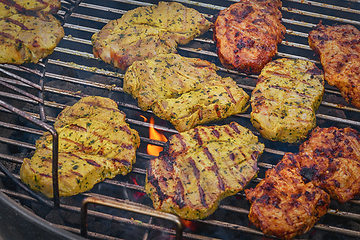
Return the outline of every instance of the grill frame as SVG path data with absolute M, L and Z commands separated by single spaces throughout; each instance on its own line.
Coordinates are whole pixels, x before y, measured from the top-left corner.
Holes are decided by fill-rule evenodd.
M 102 94 L 112 98 L 117 101 L 120 109 L 130 115 L 141 111 L 134 100 L 123 94 L 121 80 L 123 76 L 122 72 L 94 58 L 91 52 L 91 44 L 88 36 L 101 28 L 110 19 L 118 18 L 125 12 L 116 8 L 117 3 L 128 8 L 150 4 L 147 2 L 119 0 L 117 1 L 103 1 L 101 9 L 92 3 L 96 1 L 63 1 L 65 7 L 59 11 L 59 16 L 63 21 L 66 35 L 57 48 L 54 53 L 37 65 L 21 66 L 1 65 L 0 69 L 14 73 L 16 76 L 5 73 L 9 78 L 4 78 L 0 81 L 25 90 L 19 91 L 1 92 L 1 96 L 9 100 L 16 100 L 22 103 L 37 105 L 39 110 L 31 112 L 23 111 L 29 115 L 51 125 L 58 112 L 68 104 L 61 101 L 51 102 L 59 95 L 69 99 L 78 99 L 93 91 L 100 90 Z M 331 1 L 327 4 L 311 1 L 290 0 L 283 2 L 283 24 L 293 26 L 288 29 L 285 40 L 280 44 L 278 57 L 304 58 L 319 64 L 318 60 L 304 41 L 306 34 L 302 29 L 309 29 L 315 26 L 315 19 L 322 19 L 324 24 L 329 23 L 351 23 L 359 28 L 360 22 L 351 19 L 351 13 L 360 16 L 360 1 L 351 0 L 341 4 L 353 4 L 357 8 L 334 7 L 334 3 L 341 5 L 339 1 Z M 231 76 L 237 81 L 238 85 L 250 93 L 254 87 L 256 76 L 243 74 L 223 68 L 220 64 L 214 51 L 214 46 L 210 30 L 205 36 L 201 36 L 187 45 L 178 47 L 180 54 L 188 56 L 198 56 L 212 59 L 219 67 L 220 75 Z M 360 116 L 360 110 L 353 108 L 344 102 L 336 89 L 327 85 L 325 97 L 330 96 L 335 98 L 331 101 L 323 100 L 321 107 L 335 109 L 333 114 L 323 114 L 321 108 L 317 113 L 318 122 L 324 125 L 331 123 L 341 126 L 351 126 L 359 131 L 360 123 L 351 119 Z M 269 161 L 259 162 L 262 172 L 258 178 L 254 180 L 252 184 L 259 182 L 265 170 L 272 167 L 282 156 L 288 150 L 296 152 L 297 146 L 285 145 L 278 147 L 271 143 L 266 145 L 265 153 L 272 156 Z M 229 230 L 243 232 L 249 234 L 255 238 L 264 236 L 258 229 L 242 225 L 210 218 L 210 219 L 195 221 L 208 227 L 215 226 Z M 175 232 L 172 228 L 157 226 L 150 221 L 149 224 L 116 217 L 90 210 L 89 214 L 93 217 L 109 219 L 152 230 L 168 233 L 172 236 Z M 224 1 L 221 7 L 215 4 L 203 3 L 184 0 L 179 0 L 185 5 L 196 8 L 208 18 L 212 18 L 216 12 L 236 1 Z M 56 198 L 53 203 L 30 191 L 26 193 L 8 190 L 1 187 L 1 193 L 23 201 L 39 202 L 49 206 L 53 204 L 57 208 Z M 144 192 L 143 186 L 132 183 L 126 178 L 105 180 L 104 184 L 114 185 L 134 191 Z M 42 130 L 37 128 L 14 124 L 1 122 L 0 127 L 23 132 L 29 132 L 38 136 L 42 134 Z M 318 223 L 313 229 L 337 233 L 344 230 L 346 236 L 360 237 L 360 231 L 348 231 L 324 224 Z M 331 209 L 327 215 L 339 216 L 360 222 L 360 212 L 356 213 Z M 153 127 L 168 136 L 176 132 L 170 124 L 155 117 L 157 124 Z M 229 205 L 224 200 L 219 207 L 220 211 L 229 211 L 247 216 L 248 209 Z M 10 138 L 5 139 L 1 137 L 0 142 L 34 150 L 34 145 Z M 254 130 L 249 121 L 250 116 L 248 112 L 227 119 L 219 123 L 227 123 L 233 120 L 245 122 L 250 129 Z M 136 129 L 147 129 L 150 125 L 138 118 L 127 118 L 127 122 Z M 185 231 L 183 237 L 191 239 L 212 239 L 216 237 Z M 0 159 L 18 164 L 22 162 L 22 158 L 0 152 Z M 61 203 L 59 209 L 80 214 L 80 207 Z M 151 144 L 163 146 L 163 142 L 152 140 L 145 136 L 141 136 L 142 145 Z M 49 84 L 57 81 L 62 81 L 71 86 L 75 86 L 74 90 L 62 89 L 58 86 Z M 144 162 L 152 158 L 141 148 L 136 156 Z M 6 171 L 6 167 L 0 175 L 4 179 L 7 175 L 19 183 L 19 176 Z M 144 165 L 134 167 L 133 173 L 144 177 L 145 172 Z M 106 12 L 109 19 L 104 19 L 90 14 L 97 11 Z M 100 196 L 95 193 L 83 193 L 82 197 L 96 197 L 111 199 L 111 196 Z M 107 239 L 106 235 L 90 232 L 89 237 L 94 238 Z M 63 226 L 57 226 L 71 232 L 80 233 L 79 229 Z M 323 13 L 310 12 L 302 5 L 308 5 Z M 328 10 L 341 14 L 337 17 L 325 14 Z M 77 91 L 76 86 L 85 86 L 85 93 Z M 360 200 L 354 200 L 349 203 L 355 206 L 360 205 Z M 17 78 L 24 72 L 29 81 Z M 141 206 L 146 210 L 148 206 L 130 201 L 134 205 Z M 315 18 L 303 23 L 302 19 L 309 16 Z M 244 193 L 238 193 L 234 198 L 244 198 Z M 153 115 L 150 111 L 141 113 L 147 117 Z M 301 51 L 293 55 L 292 48 Z M 97 80 L 92 76 L 108 78 Z M 9 110 L 2 108 L 0 110 L 8 114 Z M 294 19 L 287 17 L 295 15 L 299 18 Z M 58 74 L 65 69 L 66 74 Z M 296 7 L 289 7 L 292 3 Z M 66 56 L 70 56 L 71 63 Z

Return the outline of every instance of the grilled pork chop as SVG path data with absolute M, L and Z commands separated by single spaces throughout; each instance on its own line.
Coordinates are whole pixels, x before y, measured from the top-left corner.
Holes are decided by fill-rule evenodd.
M 252 93 L 251 100 L 252 111 L 251 114 L 251 121 L 254 127 L 258 129 L 262 136 L 273 141 L 279 141 L 293 143 L 298 142 L 306 138 L 308 134 L 316 125 L 316 121 L 315 112 L 322 101 L 322 97 L 324 92 L 324 81 L 322 72 L 317 68 L 315 64 L 308 61 L 303 60 L 285 59 L 276 59 L 266 65 L 259 76 L 257 84 Z
M 255 176 L 258 170 L 257 163 L 258 157 L 262 154 L 264 147 L 263 143 L 259 143 L 257 137 L 247 129 L 234 122 L 221 126 L 200 126 L 185 132 L 173 135 L 169 139 L 164 150 L 159 157 L 151 160 L 147 172 L 145 188 L 147 194 L 152 200 L 155 209 L 176 214 L 185 219 L 201 219 L 205 218 L 214 212 L 218 206 L 221 200 L 228 196 L 233 195 L 242 190 L 247 183 Z
M 348 103 L 360 109 L 360 31 L 352 25 L 341 25 L 329 26 L 320 24 L 315 29 L 310 32 L 308 38 L 310 47 L 318 54 L 325 73 L 325 79 L 329 84 L 338 88 L 341 94 Z
M 159 2 L 159 4 L 133 9 L 124 14 L 120 19 L 113 20 L 106 24 L 101 31 L 96 33 L 92 36 L 93 50 L 95 57 L 99 57 L 104 61 L 124 70 L 134 62 L 149 59 L 159 54 L 175 53 L 178 44 L 186 44 L 198 36 L 203 34 L 211 27 L 211 23 L 207 20 L 198 12 L 194 9 L 186 7 L 179 3 L 173 2 Z
M 61 1 L 59 0 L 2 0 L 4 1 L 0 1 L 0 18 L 4 18 L 15 14 L 26 14 L 30 12 L 39 11 L 43 13 L 55 13 L 60 9 L 61 5 Z
M 183 57 L 177 54 L 162 54 L 156 56 L 152 59 L 143 61 L 136 61 L 127 70 L 124 77 L 124 91 L 136 98 L 141 109 L 145 111 L 151 109 L 160 118 L 170 121 L 175 127 L 180 132 L 188 130 L 199 124 L 203 124 L 212 121 L 225 118 L 234 114 L 243 112 L 247 110 L 249 97 L 247 93 L 237 86 L 235 81 L 230 78 L 223 78 L 216 74 L 217 66 L 207 61 L 199 59 Z
M 92 96 L 83 98 L 71 107 L 66 107 L 58 116 L 55 122 L 54 127 L 58 133 L 59 143 L 59 190 L 60 196 L 67 196 L 74 195 L 89 190 L 97 183 L 107 178 L 112 178 L 119 174 L 125 175 L 132 170 L 132 164 L 135 163 L 136 157 L 135 152 L 140 143 L 140 140 L 137 132 L 129 127 L 125 120 L 125 114 L 119 110 L 116 103 L 110 99 L 96 96 Z M 20 174 L 21 180 L 28 185 L 35 191 L 39 191 L 48 197 L 53 197 L 52 178 L 52 135 L 47 131 L 36 143 L 36 149 L 35 153 L 31 159 L 25 159 L 21 167 Z
M 221 62 L 225 67 L 247 73 L 259 73 L 266 63 L 268 63 L 277 52 L 277 44 L 281 42 L 285 35 L 286 28 L 281 23 L 281 19 L 282 15 L 280 11 L 282 4 L 280 0 L 241 0 L 220 12 L 215 22 L 214 29 L 214 39 L 216 43 L 217 53 Z
M 245 190 L 246 196 L 251 203 L 249 218 L 255 225 L 262 230 L 265 235 L 274 235 L 282 239 L 293 239 L 296 235 L 300 235 L 311 229 L 317 220 L 326 213 L 330 202 L 330 198 L 328 194 L 319 188 L 314 186 L 311 182 L 304 182 L 300 173 L 299 155 L 290 153 L 286 153 L 281 161 L 273 168 L 267 171 L 264 179 L 254 188 Z
M 45 57 L 52 53 L 57 45 L 64 36 L 64 30 L 58 20 L 53 15 L 44 13 L 40 11 L 28 11 L 26 14 L 18 13 L 10 15 L 4 18 L 0 19 L 0 63 L 20 64 L 28 62 L 32 62 L 37 63 L 40 59 Z
M 339 129 L 335 127 L 325 128 L 316 127 L 309 136 L 309 139 L 300 146 L 301 166 L 301 174 L 306 178 L 312 181 L 314 185 L 318 186 L 330 194 L 331 198 L 335 199 L 341 203 L 344 203 L 352 199 L 360 196 L 360 135 L 355 129 L 347 128 Z

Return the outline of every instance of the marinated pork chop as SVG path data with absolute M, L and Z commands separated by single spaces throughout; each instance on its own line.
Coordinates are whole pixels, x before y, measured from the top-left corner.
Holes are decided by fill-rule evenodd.
M 137 132 L 129 127 L 125 120 L 125 114 L 119 110 L 115 102 L 107 98 L 91 96 L 83 98 L 71 107 L 66 107 L 58 116 L 55 122 L 54 127 L 58 133 L 59 143 L 59 190 L 60 196 L 67 196 L 74 195 L 89 190 L 97 183 L 107 178 L 113 178 L 118 174 L 125 175 L 131 171 L 136 159 L 135 152 L 140 143 L 140 139 Z M 52 135 L 47 131 L 36 143 L 36 149 L 35 153 L 31 159 L 25 159 L 21 167 L 20 174 L 21 180 L 28 185 L 35 191 L 39 191 L 48 197 L 53 197 L 52 178 Z
M 211 23 L 207 20 L 198 12 L 192 8 L 188 8 L 179 3 L 173 2 L 159 2 L 159 4 L 134 9 L 127 12 L 119 19 L 111 21 L 105 25 L 101 31 L 96 33 L 92 36 L 93 50 L 95 57 L 99 57 L 104 61 L 124 70 L 134 62 L 149 59 L 159 54 L 175 53 L 178 44 L 186 44 L 198 36 L 201 35 L 211 27 Z
M 285 35 L 286 28 L 281 23 L 282 15 L 280 11 L 282 4 L 280 0 L 241 0 L 220 12 L 215 22 L 214 29 L 214 39 L 216 43 L 217 53 L 222 64 L 228 68 L 247 73 L 259 73 L 266 63 L 268 63 L 277 52 L 277 44 L 281 42 Z
M 234 114 L 243 112 L 247 110 L 249 97 L 247 93 L 237 86 L 236 82 L 229 78 L 223 78 L 216 74 L 217 67 L 213 64 L 207 61 L 195 58 L 186 58 L 176 54 L 164 54 L 155 56 L 153 59 L 142 61 L 136 61 L 127 70 L 124 77 L 124 91 L 136 98 L 141 109 L 145 111 L 150 109 L 160 118 L 170 121 L 175 127 L 180 132 L 188 130 L 198 125 L 225 118 Z
M 310 131 L 316 126 L 316 121 L 315 112 L 321 103 L 324 90 L 324 81 L 322 72 L 317 68 L 315 64 L 304 60 L 284 59 L 276 59 L 266 65 L 259 76 L 257 84 L 252 93 L 251 100 L 252 111 L 251 114 L 251 121 L 254 127 L 258 129 L 262 136 L 273 141 L 279 141 L 292 143 L 296 143 L 305 139 Z
M 320 24 L 315 29 L 310 32 L 308 38 L 310 47 L 318 54 L 325 73 L 325 79 L 329 84 L 338 88 L 341 94 L 348 103 L 360 109 L 360 31 L 352 25 L 341 25 L 329 26 Z
M 261 229 L 265 235 L 274 235 L 282 239 L 293 239 L 296 235 L 300 235 L 311 229 L 319 218 L 327 212 L 330 201 L 329 195 L 319 188 L 314 186 L 311 182 L 305 183 L 300 174 L 299 156 L 291 153 L 286 153 L 282 160 L 273 168 L 267 171 L 264 179 L 253 189 L 245 189 L 247 199 L 251 202 L 249 217 L 250 221 L 254 223 L 257 227 Z
M 159 157 L 151 160 L 147 172 L 145 188 L 147 194 L 152 200 L 155 209 L 177 214 L 184 219 L 201 219 L 205 218 L 214 212 L 218 206 L 221 200 L 228 196 L 233 195 L 242 190 L 247 183 L 255 176 L 258 170 L 257 163 L 258 157 L 262 154 L 264 147 L 263 143 L 259 143 L 257 137 L 247 129 L 234 122 L 221 126 L 200 126 L 185 132 L 173 135 L 169 139 L 164 150 Z
M 309 136 L 309 139 L 300 146 L 301 166 L 301 174 L 306 178 L 312 181 L 314 185 L 318 186 L 330 194 L 331 198 L 335 199 L 341 203 L 344 203 L 352 199 L 360 196 L 360 135 L 355 129 L 347 128 L 339 129 L 335 127 L 325 128 L 316 127 Z
M 59 0 L 2 0 L 4 1 L 0 1 L 0 18 L 4 18 L 15 14 L 25 14 L 30 13 L 36 11 L 40 11 L 43 13 L 55 13 L 60 9 L 61 5 L 61 1 Z
M 40 12 L 31 12 L 31 14 L 14 14 L 5 18 L 0 19 L 0 63 L 20 64 L 28 62 L 32 62 L 37 63 L 40 59 L 45 57 L 52 53 L 57 45 L 64 36 L 64 30 L 58 20 L 52 14 L 44 14 Z

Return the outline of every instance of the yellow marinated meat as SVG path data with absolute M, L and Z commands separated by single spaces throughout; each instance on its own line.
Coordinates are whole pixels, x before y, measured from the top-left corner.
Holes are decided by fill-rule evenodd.
M 264 146 L 250 130 L 234 122 L 229 124 L 220 126 L 199 126 L 188 131 L 173 135 L 169 139 L 162 153 L 157 158 L 150 160 L 149 166 L 147 170 L 145 189 L 147 194 L 152 200 L 155 209 L 176 214 L 184 219 L 204 219 L 216 210 L 222 199 L 235 194 L 243 189 L 251 179 L 255 177 L 258 171 L 257 160 L 263 152 Z
M 159 54 L 175 53 L 178 44 L 186 44 L 196 37 L 201 35 L 207 31 L 211 26 L 211 22 L 204 18 L 199 12 L 194 9 L 186 7 L 179 3 L 173 2 L 159 2 L 159 4 L 133 9 L 124 14 L 120 19 L 112 20 L 104 26 L 101 30 L 92 36 L 93 52 L 95 56 L 101 58 L 104 62 L 112 64 L 117 67 L 124 70 L 134 62 L 151 58 Z
M 161 54 L 149 60 L 134 62 L 128 69 L 124 77 L 124 91 L 138 100 L 138 104 L 143 111 L 150 109 L 160 118 L 170 121 L 179 132 L 186 131 L 198 125 L 225 118 L 235 114 L 245 112 L 248 107 L 249 96 L 244 90 L 237 86 L 236 82 L 230 78 L 223 78 L 216 73 L 217 68 L 215 64 L 196 58 L 189 58 L 183 57 L 177 54 Z
M 60 7 L 61 2 L 57 0 L 52 0 L 36 1 L 32 0 L 24 1 L 16 0 L 14 1 L 5 1 L 0 3 L 0 63 L 21 64 L 30 62 L 37 63 L 40 59 L 52 54 L 55 48 L 63 37 L 64 35 L 64 30 L 60 22 L 51 13 L 57 12 Z
M 43 13 L 55 13 L 60 9 L 61 5 L 61 1 L 59 0 L 40 0 L 42 1 L 36 0 L 12 0 L 10 1 L 1 1 L 0 4 L 0 18 L 5 18 L 12 15 L 20 13 L 28 13 L 34 11 L 40 11 Z
M 324 78 L 322 72 L 317 68 L 315 64 L 308 61 L 295 59 L 289 59 L 283 58 L 271 62 L 266 65 L 259 76 L 256 86 L 252 93 L 251 100 L 250 99 L 252 109 L 251 116 L 251 121 L 253 125 L 261 134 L 265 138 L 275 141 L 279 141 L 291 143 L 296 143 L 305 139 L 310 131 L 316 126 L 316 121 L 315 112 L 321 103 L 324 90 Z
M 67 196 L 74 195 L 89 190 L 97 183 L 107 178 L 113 178 L 118 174 L 127 175 L 132 169 L 132 165 L 136 160 L 136 150 L 141 142 L 137 131 L 131 129 L 125 121 L 125 114 L 119 110 L 117 104 L 110 99 L 96 96 L 91 96 L 83 98 L 71 107 L 66 107 L 58 116 L 54 125 L 58 134 L 59 142 L 59 155 L 58 164 L 60 196 Z M 53 197 L 52 178 L 52 136 L 49 132 L 45 132 L 43 136 L 36 142 L 36 151 L 31 159 L 25 159 L 21 167 L 20 174 L 21 180 L 29 186 L 33 190 L 42 192 L 46 197 Z

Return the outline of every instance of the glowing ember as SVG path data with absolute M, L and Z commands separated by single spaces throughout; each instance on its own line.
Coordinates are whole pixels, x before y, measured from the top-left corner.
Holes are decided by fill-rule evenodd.
M 181 220 L 181 221 L 184 227 L 185 227 L 193 231 L 197 230 L 196 229 L 196 223 L 188 220 L 182 219 Z
M 165 136 L 157 131 L 158 130 L 154 129 L 154 124 L 155 122 L 153 117 L 151 117 L 150 120 L 149 134 L 149 138 L 155 140 L 162 141 L 166 142 L 167 140 Z M 147 153 L 150 155 L 155 156 L 159 156 L 159 154 L 163 149 L 164 148 L 156 145 L 148 144 L 147 147 Z
M 133 195 L 134 197 L 136 201 L 137 201 L 146 194 L 144 192 L 140 192 L 138 191 L 134 194 Z M 133 181 L 135 185 L 139 185 L 137 182 L 135 177 L 134 176 L 130 176 L 130 177 Z

